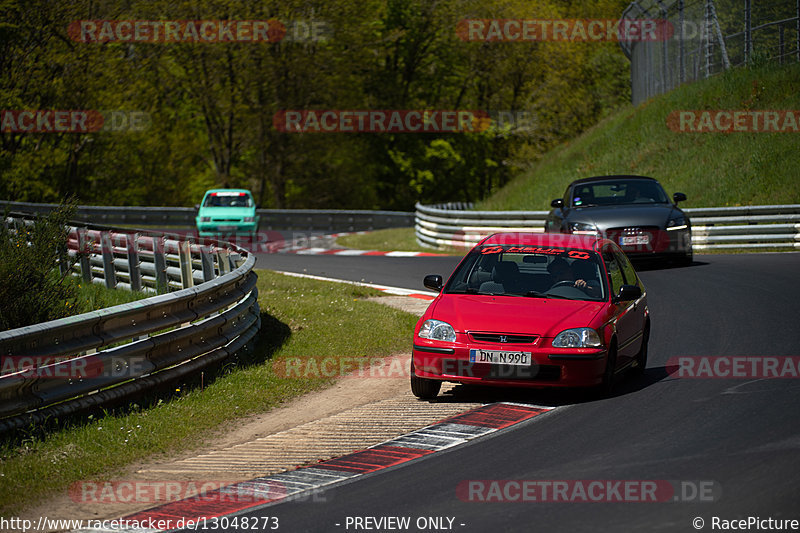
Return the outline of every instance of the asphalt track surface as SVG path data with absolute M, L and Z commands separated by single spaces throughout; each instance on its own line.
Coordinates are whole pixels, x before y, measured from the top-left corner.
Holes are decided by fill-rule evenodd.
M 667 360 L 677 356 L 800 356 L 800 253 L 696 256 L 695 265 L 682 268 L 644 268 L 639 271 L 648 291 L 652 320 L 649 362 L 644 377 L 623 377 L 611 398 L 599 400 L 572 393 L 546 393 L 521 389 L 457 388 L 454 397 L 560 406 L 550 413 L 461 446 L 329 488 L 311 498 L 280 502 L 246 514 L 253 517 L 278 516 L 281 531 L 391 531 L 353 526 L 352 517 L 411 517 L 409 531 L 446 531 L 442 529 L 417 529 L 416 520 L 421 517 L 453 517 L 453 531 L 697 531 L 692 522 L 698 516 L 706 522 L 702 530 L 713 530 L 713 519 L 800 519 L 800 379 L 678 379 L 668 373 Z M 669 480 L 688 501 L 646 502 L 483 502 L 460 499 L 456 487 L 468 480 Z M 406 258 L 306 256 L 280 254 L 260 256 L 256 268 L 284 270 L 419 289 L 426 273 L 449 274 L 459 258 Z

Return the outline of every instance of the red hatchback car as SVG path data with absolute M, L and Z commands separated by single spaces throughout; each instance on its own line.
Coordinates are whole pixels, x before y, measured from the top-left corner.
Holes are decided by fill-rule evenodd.
M 546 387 L 594 387 L 604 393 L 610 392 L 616 374 L 630 368 L 643 371 L 646 365 L 650 320 L 645 288 L 625 254 L 613 241 L 578 235 L 523 233 L 498 233 L 484 239 L 464 257 L 444 286 L 440 275 L 427 275 L 424 281 L 425 287 L 440 291 L 417 324 L 414 332 L 411 371 L 411 390 L 418 398 L 431 399 L 437 396 L 443 381 L 508 386 Z

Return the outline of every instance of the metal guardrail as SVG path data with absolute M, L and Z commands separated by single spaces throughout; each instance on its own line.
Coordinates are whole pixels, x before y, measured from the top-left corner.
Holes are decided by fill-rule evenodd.
M 363 231 L 399 227 L 412 227 L 414 222 L 414 213 L 393 211 L 347 210 L 305 210 L 283 209 L 260 209 L 256 211 L 260 218 L 260 230 L 323 231 L 332 232 Z M 98 224 L 129 225 L 134 226 L 194 228 L 197 209 L 182 207 L 137 207 L 115 206 L 77 206 L 75 218 Z M 45 214 L 56 208 L 57 204 L 0 201 L 0 212 L 6 208 L 10 211 L 33 214 Z
M 11 372 L 0 371 L 0 432 L 68 414 L 142 392 L 148 388 L 191 373 L 230 356 L 254 338 L 260 326 L 260 313 L 257 300 L 255 256 L 231 244 L 212 241 L 197 243 L 145 231 L 133 233 L 111 228 L 84 227 L 70 226 L 69 255 L 77 259 L 75 271 L 89 281 L 116 287 L 165 292 L 153 297 L 79 315 L 16 329 L 0 332 L 0 358 L 10 358 L 11 364 L 0 364 L 0 369 L 13 368 Z M 22 230 L 31 220 L 17 216 L 3 219 L 12 232 Z
M 692 242 L 694 250 L 725 249 L 755 250 L 764 248 L 791 249 L 800 249 L 800 205 L 767 205 L 761 206 L 691 208 L 682 209 L 690 218 L 692 225 Z M 471 211 L 471 204 L 442 204 L 431 206 L 416 204 L 415 231 L 418 242 L 422 245 L 436 248 L 449 247 L 471 247 L 485 237 L 495 232 L 510 231 L 544 232 L 544 226 L 548 211 Z

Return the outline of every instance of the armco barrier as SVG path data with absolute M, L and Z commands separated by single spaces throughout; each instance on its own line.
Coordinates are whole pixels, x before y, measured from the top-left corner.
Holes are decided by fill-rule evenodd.
M 306 210 L 284 209 L 260 209 L 256 211 L 260 218 L 260 230 L 281 230 L 335 232 L 361 231 L 399 227 L 411 227 L 414 222 L 414 214 L 410 212 L 357 210 Z M 194 228 L 197 209 L 184 207 L 138 207 L 116 206 L 77 206 L 76 218 L 97 224 L 128 225 L 138 227 L 169 227 Z M 54 204 L 0 201 L 0 213 L 4 210 L 30 214 L 39 214 L 48 213 L 58 205 Z
M 148 388 L 190 373 L 230 356 L 254 338 L 260 326 L 254 255 L 231 244 L 207 240 L 199 243 L 149 232 L 127 233 L 120 229 L 73 226 L 70 230 L 69 255 L 78 259 L 74 264 L 84 279 L 109 286 L 138 287 L 155 292 L 158 288 L 164 293 L 142 300 L 31 326 L 0 332 L 0 357 L 5 361 L 31 361 L 30 366 L 0 372 L 0 432 L 59 416 L 140 393 Z M 31 221 L 20 216 L 3 219 L 12 232 L 23 230 Z
M 767 205 L 757 206 L 695 208 L 684 209 L 692 222 L 692 242 L 694 250 L 729 249 L 756 250 L 761 249 L 800 249 L 800 205 Z M 417 240 L 421 245 L 438 248 L 445 246 L 460 247 L 470 247 L 489 234 L 502 231 L 524 231 L 543 232 L 548 211 L 473 211 L 470 204 L 442 204 L 429 206 L 416 204 L 415 231 Z

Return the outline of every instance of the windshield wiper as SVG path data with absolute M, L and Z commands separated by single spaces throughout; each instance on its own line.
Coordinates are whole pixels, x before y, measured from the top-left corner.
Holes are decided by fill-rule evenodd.
M 560 299 L 566 299 L 570 300 L 574 298 L 571 298 L 566 296 L 560 295 L 558 295 L 547 293 L 546 292 L 545 297 L 549 298 Z
M 496 296 L 501 295 L 506 295 L 503 293 L 496 293 L 492 292 L 480 291 L 475 288 L 467 288 L 461 291 L 449 291 L 448 294 L 466 294 L 489 295 Z
M 525 297 L 530 297 L 545 298 L 549 297 L 545 294 L 534 290 L 531 290 L 524 294 Z

